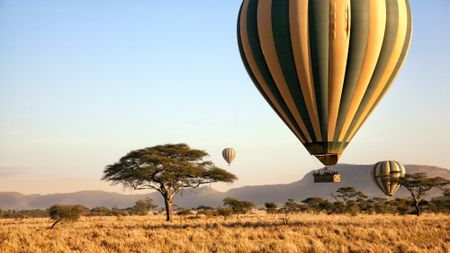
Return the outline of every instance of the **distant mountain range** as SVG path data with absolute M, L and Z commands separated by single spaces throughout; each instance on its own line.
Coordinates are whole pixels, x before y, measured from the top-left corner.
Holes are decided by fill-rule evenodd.
M 175 204 L 180 207 L 190 208 L 205 205 L 215 207 L 221 205 L 224 198 L 230 196 L 239 199 L 252 201 L 258 205 L 262 205 L 266 202 L 284 203 L 287 199 L 291 198 L 297 201 L 301 201 L 309 197 L 313 197 L 330 198 L 330 193 L 335 192 L 337 188 L 347 186 L 353 186 L 370 197 L 385 197 L 371 180 L 370 173 L 373 165 L 357 165 L 341 164 L 334 167 L 341 173 L 341 182 L 336 184 L 329 184 L 323 183 L 317 184 L 313 183 L 313 179 L 312 172 L 307 173 L 301 180 L 288 184 L 249 186 L 231 189 L 225 192 L 219 192 L 208 186 L 202 187 L 194 190 L 186 189 L 176 195 L 175 200 Z M 164 205 L 160 194 L 156 192 L 148 194 L 137 194 L 129 195 L 100 191 L 80 191 L 82 192 L 42 195 L 38 194 L 28 195 L 12 192 L 0 192 L 0 209 L 44 209 L 56 203 L 63 204 L 81 204 L 90 208 L 98 206 L 115 207 L 132 207 L 137 200 L 144 199 L 148 197 L 153 199 L 161 207 Z M 450 180 L 450 170 L 433 166 L 411 165 L 406 166 L 407 173 L 415 173 L 422 172 L 426 173 L 431 177 L 439 176 Z M 395 197 L 405 197 L 410 194 L 401 188 L 395 195 Z M 428 197 L 435 196 L 441 193 L 437 190 L 433 190 Z

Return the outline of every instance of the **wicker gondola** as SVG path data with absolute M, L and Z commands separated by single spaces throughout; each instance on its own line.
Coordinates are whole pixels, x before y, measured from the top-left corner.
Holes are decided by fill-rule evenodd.
M 328 168 L 326 168 L 314 172 L 313 175 L 314 179 L 314 183 L 339 183 L 340 181 L 340 173 L 339 175 L 338 171 L 332 170 Z

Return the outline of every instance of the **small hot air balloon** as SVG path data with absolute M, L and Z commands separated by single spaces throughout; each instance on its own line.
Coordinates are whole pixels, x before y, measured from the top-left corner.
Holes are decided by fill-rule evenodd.
M 399 189 L 400 185 L 395 181 L 399 178 L 405 176 L 405 169 L 403 165 L 398 162 L 394 161 L 383 161 L 375 164 L 372 171 L 372 178 L 374 182 L 383 193 L 387 196 L 388 200 L 392 197 L 395 192 Z
M 261 94 L 279 116 L 311 154 L 315 156 L 326 166 L 331 166 L 337 163 L 342 153 L 357 132 L 388 91 L 397 75 L 408 52 L 412 31 L 412 18 L 408 0 L 243 0 L 239 15 L 237 30 L 240 54 L 248 74 Z
M 224 159 L 228 164 L 228 165 L 232 165 L 231 164 L 236 157 L 236 151 L 232 148 L 226 148 L 222 151 L 222 155 Z

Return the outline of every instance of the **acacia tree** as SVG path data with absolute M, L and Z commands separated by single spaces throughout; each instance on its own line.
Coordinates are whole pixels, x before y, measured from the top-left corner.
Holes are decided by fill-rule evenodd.
M 326 210 L 331 208 L 332 204 L 330 201 L 321 198 L 315 197 L 310 197 L 302 201 L 304 203 L 310 207 L 314 212 L 319 213 L 322 211 Z
M 51 206 L 48 210 L 50 217 L 54 222 L 51 227 L 53 229 L 57 223 L 58 223 L 64 220 L 73 222 L 79 220 L 79 219 L 81 215 L 86 209 L 84 206 L 80 205 L 62 205 L 56 204 Z
M 355 200 L 353 199 L 360 200 L 365 199 L 368 197 L 361 192 L 357 190 L 353 187 L 341 187 L 337 189 L 337 193 L 336 195 L 332 194 L 330 195 L 337 201 L 339 201 L 340 198 L 345 205 L 349 200 Z
M 274 215 L 277 211 L 277 209 L 278 205 L 273 202 L 268 202 L 264 203 L 264 204 L 266 211 L 266 213 Z
M 236 199 L 231 197 L 226 197 L 228 198 L 223 199 L 223 202 L 224 206 L 228 206 L 233 212 L 235 214 L 239 217 L 239 214 L 245 214 L 252 210 L 255 206 L 255 204 L 249 201 L 242 200 L 242 201 Z
M 151 198 L 147 198 L 145 199 L 136 201 L 134 206 L 130 208 L 130 212 L 133 214 L 143 216 L 148 214 L 149 212 L 150 211 L 157 207 L 157 205 L 153 204 L 153 200 Z
M 441 188 L 449 184 L 450 184 L 450 181 L 441 177 L 428 178 L 425 173 L 416 173 L 414 174 L 405 174 L 405 176 L 397 179 L 399 185 L 407 189 L 410 193 L 413 199 L 414 207 L 416 211 L 416 216 L 420 216 L 421 212 L 419 204 L 423 199 L 426 196 L 427 192 L 436 187 Z
M 184 188 L 196 188 L 202 185 L 217 182 L 234 182 L 238 177 L 222 169 L 217 167 L 210 161 L 204 159 L 209 155 L 205 151 L 194 149 L 185 144 L 165 144 L 132 151 L 123 157 L 116 163 L 105 167 L 102 180 L 109 181 L 115 184 L 121 184 L 128 188 L 136 190 L 153 189 L 161 193 L 164 199 L 166 210 L 166 221 L 173 221 L 173 201 L 175 194 Z

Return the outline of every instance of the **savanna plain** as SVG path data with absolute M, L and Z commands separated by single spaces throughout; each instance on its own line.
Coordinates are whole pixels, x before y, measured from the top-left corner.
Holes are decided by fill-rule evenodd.
M 162 215 L 116 217 L 83 217 L 79 222 L 59 224 L 50 230 L 52 222 L 46 218 L 25 219 L 21 220 L 7 219 L 0 220 L 0 252 L 21 252 L 25 253 L 50 252 L 381 252 L 450 252 L 450 216 L 442 214 L 425 214 L 419 217 L 408 215 L 353 215 L 298 214 L 290 216 L 287 223 L 283 216 L 265 214 L 261 213 L 228 218 L 218 217 L 178 217 L 171 223 L 166 223 Z

